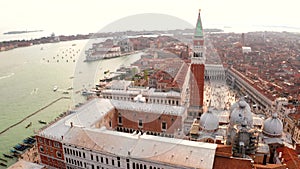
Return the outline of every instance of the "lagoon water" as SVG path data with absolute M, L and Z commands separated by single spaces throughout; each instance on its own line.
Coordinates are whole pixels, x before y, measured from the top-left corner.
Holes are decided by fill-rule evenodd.
M 44 126 L 37 121 L 41 120 L 49 122 L 58 117 L 61 113 L 70 109 L 79 102 L 84 102 L 84 98 L 80 96 L 80 92 L 77 94 L 74 93 L 84 88 L 90 88 L 94 86 L 98 79 L 104 76 L 103 71 L 108 70 L 113 71 L 122 65 L 129 65 L 140 58 L 141 53 L 117 58 L 98 61 L 89 63 L 83 62 L 84 58 L 84 48 L 89 44 L 94 42 L 94 40 L 79 40 L 74 41 L 44 44 L 10 50 L 11 51 L 0 52 L 0 128 L 0 132 L 9 126 L 21 120 L 27 116 L 50 103 L 54 100 L 63 96 L 70 96 L 72 99 L 62 99 L 16 126 L 8 130 L 0 135 L 0 157 L 3 158 L 2 153 L 9 154 L 10 149 L 15 145 L 22 142 L 23 139 L 31 135 L 40 128 Z M 53 90 L 54 86 L 58 86 L 58 90 L 55 93 Z M 25 128 L 29 123 L 32 123 L 31 127 Z M 74 90 L 66 90 L 70 87 L 74 87 Z M 12 164 L 15 160 L 10 160 L 8 164 Z M 69 94 L 63 94 L 64 91 L 69 91 Z

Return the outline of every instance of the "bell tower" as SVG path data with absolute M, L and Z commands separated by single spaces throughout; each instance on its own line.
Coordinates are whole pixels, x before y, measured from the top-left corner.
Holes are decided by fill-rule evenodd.
M 193 54 L 191 58 L 190 75 L 190 106 L 189 106 L 191 111 L 190 116 L 192 113 L 194 118 L 199 117 L 200 117 L 203 111 L 202 108 L 203 108 L 204 86 L 204 75 L 205 65 L 204 40 L 204 36 L 201 19 L 200 12 L 200 10 L 199 10 L 197 22 L 193 38 Z
M 191 61 L 192 59 L 192 64 L 203 64 L 203 66 L 205 62 L 204 45 L 204 36 L 202 24 L 201 19 L 200 12 L 202 11 L 199 9 L 198 17 L 196 26 L 193 39 L 193 55 Z

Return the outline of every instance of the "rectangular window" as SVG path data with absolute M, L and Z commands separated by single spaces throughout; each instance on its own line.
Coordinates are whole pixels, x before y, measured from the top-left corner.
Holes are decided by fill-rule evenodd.
M 108 159 L 107 157 L 106 160 L 106 164 L 109 164 Z
M 99 158 L 100 157 L 96 156 L 96 161 L 99 162 Z
M 161 123 L 161 129 L 162 131 L 166 131 L 167 129 L 167 123 L 165 121 Z
M 54 147 L 59 148 L 60 148 L 60 144 L 58 142 L 54 142 Z
M 91 154 L 91 160 L 93 160 L 93 154 Z
M 83 151 L 83 158 L 85 158 L 85 153 Z
M 112 164 L 114 167 L 114 159 L 112 159 Z
M 117 157 L 117 161 L 118 165 L 117 163 L 118 167 L 120 167 L 120 157 Z
M 119 116 L 118 119 L 118 124 L 121 125 L 122 125 L 122 116 Z
M 138 128 L 143 128 L 143 122 L 140 118 L 138 121 Z
M 43 143 L 43 140 L 40 136 L 39 138 L 39 142 L 42 143 Z

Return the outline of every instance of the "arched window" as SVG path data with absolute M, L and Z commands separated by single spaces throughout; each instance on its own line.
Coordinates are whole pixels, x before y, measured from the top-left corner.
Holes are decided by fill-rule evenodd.
M 60 158 L 62 157 L 62 155 L 60 151 L 56 151 L 56 156 Z
M 44 152 L 44 150 L 43 146 L 41 146 L 39 147 L 40 151 L 40 152 Z

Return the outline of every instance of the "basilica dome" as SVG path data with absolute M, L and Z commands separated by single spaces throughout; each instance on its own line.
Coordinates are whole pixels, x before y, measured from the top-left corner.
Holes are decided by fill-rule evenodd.
M 277 113 L 275 113 L 272 115 L 273 116 L 269 118 L 264 122 L 263 131 L 264 134 L 267 135 L 274 137 L 278 137 L 282 135 L 283 129 L 283 124 L 281 120 L 277 117 Z
M 251 112 L 249 104 L 245 101 L 243 100 L 241 100 L 239 101 L 233 105 L 233 108 L 230 115 L 230 125 L 236 125 L 236 124 L 240 125 L 244 122 L 246 122 L 246 126 L 247 125 L 251 127 L 252 127 L 253 123 L 253 119 L 252 112 Z
M 203 130 L 217 130 L 219 127 L 219 121 L 218 116 L 213 113 L 212 110 L 209 110 L 201 116 L 200 121 L 200 126 L 202 129 Z

